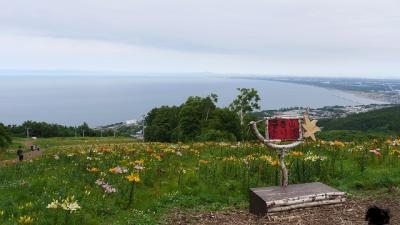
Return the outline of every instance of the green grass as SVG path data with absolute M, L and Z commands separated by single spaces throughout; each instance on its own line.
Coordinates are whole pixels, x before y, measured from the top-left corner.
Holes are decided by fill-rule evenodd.
M 51 149 L 56 148 L 62 146 L 67 146 L 87 144 L 91 144 L 118 143 L 125 143 L 132 142 L 133 138 L 127 138 L 99 137 L 88 137 L 84 138 L 80 137 L 72 138 L 57 137 L 53 138 L 39 138 L 35 139 L 27 138 L 13 138 L 12 144 L 8 148 L 8 149 L 4 151 L 0 151 L 0 159 L 6 160 L 13 159 L 17 158 L 16 151 L 19 146 L 23 146 L 24 152 L 30 152 L 29 146 L 25 146 L 25 143 L 32 142 L 33 145 L 38 145 L 42 149 Z
M 219 210 L 234 207 L 244 208 L 248 206 L 248 187 L 274 186 L 278 184 L 279 170 L 276 163 L 277 154 L 256 143 L 248 143 L 238 146 L 228 143 L 163 144 L 137 142 L 131 139 L 95 138 L 83 139 L 75 138 L 36 139 L 35 144 L 47 147 L 43 156 L 32 161 L 1 167 L 0 180 L 0 224 L 156 224 L 173 209 Z M 306 143 L 295 149 L 287 156 L 286 161 L 289 171 L 289 183 L 300 183 L 320 181 L 352 194 L 376 192 L 391 193 L 400 183 L 399 149 L 394 146 L 390 146 L 381 141 L 371 141 L 356 143 Z M 81 208 L 72 213 L 61 208 L 53 209 L 47 208 L 48 204 L 56 200 L 60 201 L 73 196 Z M 140 176 L 140 182 L 134 184 L 132 205 L 128 205 L 132 184 L 126 178 L 132 171 Z M 105 193 L 105 189 L 94 183 L 100 178 L 113 187 L 117 189 L 117 193 Z M 117 166 L 126 168 L 128 172 L 115 175 L 109 170 Z M 369 151 L 373 146 L 381 148 L 382 156 L 378 157 Z M 18 221 L 21 216 L 29 216 L 33 222 Z M 137 165 L 144 166 L 143 171 L 134 170 Z M 24 140 L 15 140 L 15 144 Z

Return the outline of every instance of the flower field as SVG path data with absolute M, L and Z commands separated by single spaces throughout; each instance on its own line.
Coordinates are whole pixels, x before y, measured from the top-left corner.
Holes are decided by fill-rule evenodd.
M 172 208 L 187 208 L 203 210 L 215 210 L 230 207 L 248 207 L 248 187 L 274 186 L 279 184 L 279 163 L 277 154 L 258 143 L 211 143 L 206 142 L 187 144 L 146 143 L 123 139 L 105 139 L 98 140 L 93 139 L 66 141 L 47 139 L 42 139 L 39 144 L 43 146 L 49 144 L 43 155 L 32 160 L 0 167 L 0 224 L 38 224 L 42 225 L 65 224 L 157 224 Z M 288 153 L 286 161 L 289 172 L 289 184 L 320 181 L 350 193 L 360 190 L 391 189 L 400 184 L 400 147 L 397 140 L 387 139 L 360 143 L 326 142 L 322 141 L 305 143 Z

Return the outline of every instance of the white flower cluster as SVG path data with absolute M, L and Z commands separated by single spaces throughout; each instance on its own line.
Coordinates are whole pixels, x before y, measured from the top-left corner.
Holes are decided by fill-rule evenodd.
M 70 197 L 67 197 L 67 198 L 60 201 L 56 200 L 55 200 L 47 205 L 47 208 L 54 209 L 61 208 L 71 213 L 76 211 L 81 208 L 77 201 L 77 200 L 74 199 L 74 196 Z
M 325 156 L 319 156 L 315 154 L 314 154 L 311 152 L 307 152 L 305 155 L 304 161 L 312 161 L 310 162 L 323 161 L 327 159 L 327 157 Z
M 135 165 L 134 168 L 135 170 L 140 171 L 144 170 L 145 167 L 144 167 L 140 165 Z

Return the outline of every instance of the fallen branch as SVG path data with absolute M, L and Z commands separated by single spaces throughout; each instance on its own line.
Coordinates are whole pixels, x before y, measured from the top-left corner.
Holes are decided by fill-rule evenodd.
M 339 198 L 340 199 L 345 196 L 345 192 L 329 192 L 331 193 L 327 193 L 308 195 L 302 196 L 280 200 L 270 201 L 266 202 L 267 208 L 274 207 L 286 206 L 304 203 L 310 202 L 314 202 L 326 200 L 334 200 Z
M 310 207 L 324 205 L 336 204 L 341 203 L 346 201 L 346 199 L 344 198 L 339 198 L 341 199 L 328 200 L 320 201 L 310 202 L 299 204 L 287 206 L 277 207 L 272 208 L 268 209 L 268 212 L 277 212 L 290 210 L 300 208 Z

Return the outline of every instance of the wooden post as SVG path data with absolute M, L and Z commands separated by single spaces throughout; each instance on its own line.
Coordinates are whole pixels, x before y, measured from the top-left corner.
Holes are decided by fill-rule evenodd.
M 257 138 L 260 141 L 264 143 L 267 141 L 260 133 L 257 128 L 257 125 L 255 121 L 251 121 L 250 124 L 249 123 L 252 132 Z
M 288 184 L 288 170 L 285 164 L 284 160 L 285 158 L 286 148 L 282 148 L 278 154 L 279 155 L 280 169 L 280 186 L 282 187 L 286 187 Z
M 256 137 L 263 143 L 267 146 L 274 149 L 278 151 L 280 166 L 280 186 L 285 187 L 288 185 L 288 170 L 284 162 L 286 151 L 297 146 L 303 142 L 299 141 L 296 141 L 292 143 L 284 145 L 279 145 L 272 143 L 267 139 L 261 135 L 257 128 L 256 122 L 252 121 L 251 123 L 250 121 L 250 126 L 251 130 Z

